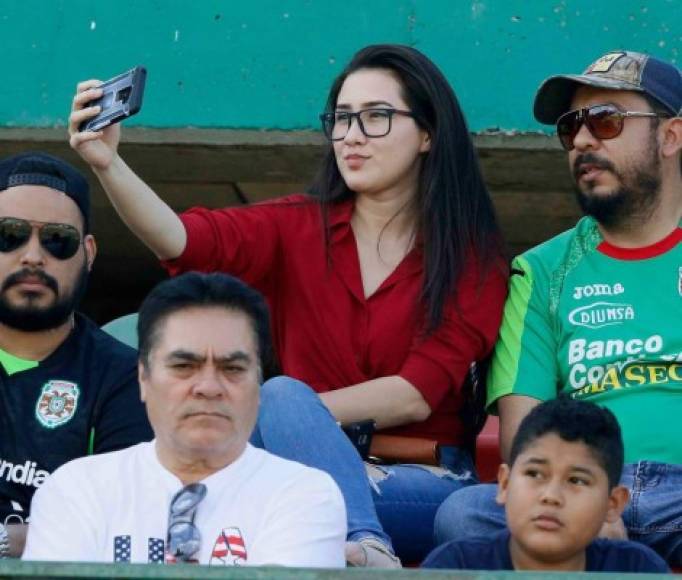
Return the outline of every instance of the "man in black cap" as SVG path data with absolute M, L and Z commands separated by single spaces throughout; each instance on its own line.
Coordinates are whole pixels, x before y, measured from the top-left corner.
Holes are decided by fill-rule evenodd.
M 625 536 L 650 545 L 674 566 L 682 566 L 682 448 L 680 444 L 682 408 L 682 78 L 679 68 L 648 55 L 620 50 L 603 55 L 581 75 L 550 76 L 539 88 L 533 108 L 539 122 L 556 125 L 559 139 L 567 153 L 579 203 L 586 216 L 572 229 L 514 259 L 508 299 L 488 382 L 488 406 L 500 415 L 500 444 L 503 459 L 509 456 L 510 444 L 521 420 L 538 403 L 561 394 L 602 404 L 615 414 L 623 432 L 626 465 L 621 483 L 630 489 L 631 500 L 618 526 L 603 526 L 603 536 Z M 494 504 L 494 486 L 477 486 L 452 495 L 438 513 L 437 526 L 440 541 L 461 538 L 462 532 L 481 536 L 505 524 L 501 507 Z M 545 477 L 541 465 L 536 466 L 529 477 Z M 590 482 L 575 476 L 577 492 Z M 562 497 L 546 498 L 548 508 Z
M 0 161 L 0 558 L 20 556 L 23 547 L 31 497 L 53 470 L 73 458 L 119 449 L 151 438 L 152 434 L 140 399 L 136 373 L 136 352 L 105 334 L 92 322 L 75 311 L 85 291 L 88 275 L 96 255 L 95 239 L 89 232 L 89 189 L 87 181 L 77 170 L 62 160 L 42 153 L 25 153 Z

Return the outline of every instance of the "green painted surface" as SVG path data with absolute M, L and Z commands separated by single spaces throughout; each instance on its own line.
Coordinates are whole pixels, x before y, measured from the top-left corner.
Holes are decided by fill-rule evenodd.
M 347 0 L 341 4 L 318 0 L 118 0 L 112 3 L 87 0 L 2 0 L 0 22 L 4 80 L 0 98 L 0 127 L 64 127 L 76 81 L 93 77 L 106 79 L 137 64 L 147 65 L 149 73 L 144 109 L 130 124 L 158 127 L 208 127 L 242 129 L 299 129 L 315 127 L 331 80 L 358 47 L 377 42 L 404 42 L 424 51 L 439 64 L 455 87 L 474 132 L 497 128 L 507 131 L 541 130 L 530 114 L 534 92 L 542 78 L 558 72 L 578 72 L 606 50 L 627 48 L 649 52 L 678 64 L 682 61 L 682 2 L 675 0 L 471 0 Z
M 573 574 L 569 573 L 513 572 L 482 572 L 408 569 L 400 570 L 362 569 L 333 570 L 270 568 L 226 568 L 186 565 L 171 566 L 116 564 L 78 564 L 23 562 L 3 560 L 0 563 L 0 579 L 34 579 L 43 580 L 95 578 L 100 579 L 118 578 L 137 579 L 198 579 L 207 580 L 220 578 L 238 580 L 404 580 L 412 578 L 466 580 L 575 580 L 622 580 L 623 574 L 599 573 L 589 573 Z M 660 574 L 627 574 L 629 580 L 652 580 L 668 577 Z

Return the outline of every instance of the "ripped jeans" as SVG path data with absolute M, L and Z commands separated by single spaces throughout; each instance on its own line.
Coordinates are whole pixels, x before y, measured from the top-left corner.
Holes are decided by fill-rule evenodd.
M 441 467 L 405 464 L 391 465 L 367 465 L 367 471 L 371 478 L 373 500 L 380 520 L 386 533 L 390 535 L 397 554 L 404 560 L 412 563 L 421 562 L 435 546 L 433 538 L 435 515 L 439 507 L 450 493 L 478 482 L 469 452 L 453 446 L 441 446 Z
M 251 443 L 272 453 L 325 471 L 331 475 L 341 490 L 345 500 L 348 518 L 348 540 L 356 540 L 373 535 L 389 547 L 394 546 L 396 554 L 407 562 L 420 562 L 433 546 L 433 523 L 438 506 L 454 491 L 478 482 L 469 453 L 455 447 L 442 448 L 442 468 L 413 465 L 365 466 L 357 452 L 317 394 L 304 383 L 288 377 L 277 377 L 266 382 L 261 389 L 261 399 L 258 420 L 251 438 Z

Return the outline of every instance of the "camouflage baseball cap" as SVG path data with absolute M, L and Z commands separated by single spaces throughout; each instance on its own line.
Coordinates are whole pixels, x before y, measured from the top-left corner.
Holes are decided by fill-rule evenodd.
M 558 75 L 550 77 L 542 83 L 535 97 L 534 108 L 535 118 L 542 123 L 554 124 L 561 115 L 569 110 L 573 95 L 578 86 L 585 85 L 607 89 L 633 91 L 643 93 L 653 98 L 669 111 L 674 116 L 682 115 L 682 73 L 677 67 L 646 54 L 627 51 L 615 51 L 606 54 L 590 65 L 582 75 Z

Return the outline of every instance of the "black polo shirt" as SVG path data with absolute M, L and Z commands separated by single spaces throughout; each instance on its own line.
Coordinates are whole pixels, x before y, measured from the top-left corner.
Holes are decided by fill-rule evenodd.
M 84 316 L 76 314 L 74 328 L 66 340 L 49 356 L 38 363 L 17 359 L 6 353 L 0 353 L 0 523 L 21 523 L 27 518 L 33 493 L 51 472 L 69 460 L 91 454 L 121 449 L 153 437 L 139 393 L 136 351 L 111 337 Z

